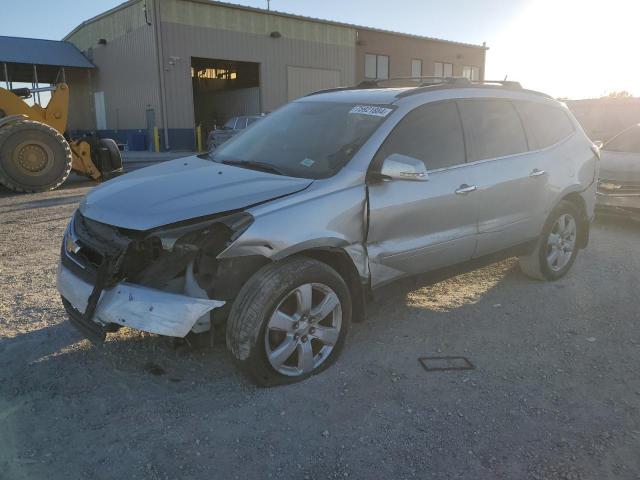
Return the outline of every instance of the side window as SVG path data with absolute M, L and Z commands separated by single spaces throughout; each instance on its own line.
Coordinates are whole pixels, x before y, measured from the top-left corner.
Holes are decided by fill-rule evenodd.
M 389 135 L 378 153 L 377 158 L 382 160 L 395 152 L 422 160 L 429 171 L 465 163 L 465 153 L 464 140 L 459 115 L 454 101 L 425 104 L 416 108 L 407 114 Z
M 466 99 L 460 101 L 460 108 L 462 120 L 469 143 L 468 161 L 474 161 L 500 157 L 527 152 L 527 141 L 520 120 L 514 107 L 509 101 L 497 99 Z
M 245 117 L 239 117 L 237 121 L 235 127 L 235 129 L 242 129 L 246 128 L 247 122 L 247 118 Z
M 567 115 L 565 111 L 558 107 L 554 107 L 533 102 L 517 101 L 515 104 L 526 130 L 531 149 L 538 149 L 550 146 L 569 136 L 574 130 L 573 124 Z

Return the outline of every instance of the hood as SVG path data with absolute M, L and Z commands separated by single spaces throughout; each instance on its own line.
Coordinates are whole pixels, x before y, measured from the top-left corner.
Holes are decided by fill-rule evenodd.
M 602 150 L 601 152 L 600 175 L 600 179 L 616 180 L 628 183 L 636 183 L 640 184 L 640 154 Z
M 243 208 L 303 190 L 311 184 L 312 180 L 277 175 L 218 163 L 192 156 L 144 168 L 111 180 L 92 190 L 81 203 L 80 210 L 83 215 L 95 221 L 127 229 L 146 230 L 190 219 Z

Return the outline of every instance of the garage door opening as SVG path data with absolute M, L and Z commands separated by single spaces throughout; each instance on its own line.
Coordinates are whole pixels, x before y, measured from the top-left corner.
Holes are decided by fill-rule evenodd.
M 260 113 L 260 94 L 259 63 L 191 57 L 191 64 L 195 125 L 201 127 L 203 139 L 207 138 L 208 133 L 216 126 L 220 127 L 232 117 L 240 115 L 255 115 Z

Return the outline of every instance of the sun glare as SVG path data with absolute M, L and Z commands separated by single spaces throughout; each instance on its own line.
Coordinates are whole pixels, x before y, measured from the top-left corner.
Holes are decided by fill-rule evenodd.
M 640 96 L 640 62 L 634 53 L 640 15 L 640 0 L 611 0 L 606 2 L 589 0 L 532 0 L 518 17 L 500 33 L 488 54 L 487 63 L 487 78 L 504 78 L 505 74 L 511 79 L 520 80 L 525 87 L 541 90 L 558 97 L 579 98 L 597 97 L 613 91 L 625 90 Z

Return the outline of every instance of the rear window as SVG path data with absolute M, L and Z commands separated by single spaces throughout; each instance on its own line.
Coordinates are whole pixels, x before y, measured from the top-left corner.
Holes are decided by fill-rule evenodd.
M 483 99 L 466 99 L 460 101 L 460 112 L 465 131 L 471 148 L 468 154 L 468 161 L 474 161 L 501 157 L 525 152 L 528 150 L 526 138 L 516 111 L 511 102 L 505 100 Z
M 621 152 L 640 153 L 640 125 L 637 125 L 626 130 L 616 136 L 603 147 L 604 150 Z
M 573 124 L 566 113 L 562 108 L 545 105 L 532 102 L 518 101 L 514 103 L 520 115 L 526 131 L 531 149 L 541 149 L 552 145 L 568 137 L 574 130 Z

